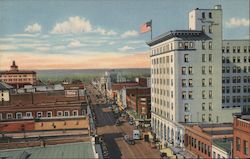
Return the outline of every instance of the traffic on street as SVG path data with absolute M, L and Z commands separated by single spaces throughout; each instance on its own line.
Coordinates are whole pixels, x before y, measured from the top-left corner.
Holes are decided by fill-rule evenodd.
M 96 132 L 95 132 L 98 137 L 101 138 L 104 143 L 104 149 L 109 152 L 104 152 L 104 154 L 107 154 L 105 158 L 119 159 L 122 158 L 160 158 L 160 151 L 154 147 L 151 146 L 149 142 L 147 142 L 142 139 L 142 135 L 137 129 L 134 125 L 134 122 L 129 118 L 127 114 L 123 113 L 116 113 L 112 106 L 106 101 L 106 97 L 103 95 L 90 84 L 86 86 L 89 98 L 91 102 L 90 102 L 94 120 L 95 120 Z

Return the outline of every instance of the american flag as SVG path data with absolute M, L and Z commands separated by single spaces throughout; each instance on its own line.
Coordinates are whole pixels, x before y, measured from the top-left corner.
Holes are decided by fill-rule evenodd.
M 152 27 L 152 21 L 149 21 L 141 25 L 140 29 L 140 33 L 145 33 L 151 31 Z

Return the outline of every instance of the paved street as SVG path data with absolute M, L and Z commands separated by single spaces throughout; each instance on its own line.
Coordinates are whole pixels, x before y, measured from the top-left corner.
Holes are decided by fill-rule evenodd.
M 97 119 L 97 134 L 102 136 L 104 140 L 105 143 L 107 144 L 110 156 L 112 159 L 127 158 L 160 158 L 160 154 L 159 150 L 155 149 L 152 149 L 149 144 L 150 143 L 145 142 L 142 140 L 137 140 L 135 141 L 135 145 L 130 145 L 124 141 L 123 136 L 124 133 L 129 134 L 129 136 L 132 136 L 133 126 L 128 124 L 128 122 L 124 120 L 120 126 L 115 126 L 115 120 L 114 116 L 112 112 L 108 107 L 107 105 L 103 104 L 96 104 L 96 94 L 100 93 L 91 86 L 86 86 L 89 91 L 93 106 Z

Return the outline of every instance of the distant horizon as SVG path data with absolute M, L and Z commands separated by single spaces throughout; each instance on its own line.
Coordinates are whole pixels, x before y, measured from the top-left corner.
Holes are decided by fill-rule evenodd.
M 1 24 L 0 28 L 0 69 L 8 69 L 14 59 L 20 69 L 35 69 L 39 70 L 58 69 L 78 69 L 123 68 L 150 68 L 150 47 L 145 43 L 151 39 L 151 32 L 141 33 L 140 26 L 152 20 L 151 26 L 153 38 L 171 30 L 189 30 L 188 25 L 188 13 L 196 8 L 212 9 L 216 5 L 221 5 L 223 12 L 222 22 L 223 32 L 223 39 L 249 39 L 249 0 L 243 0 L 239 1 L 231 0 L 202 0 L 191 0 L 187 1 L 179 0 L 157 0 L 153 1 L 137 0 L 116 1 L 112 0 L 104 1 L 78 1 L 62 0 L 58 1 L 44 0 L 29 1 L 25 0 L 16 0 L 8 1 L 4 0 L 0 2 L 1 9 L 0 20 Z
M 49 71 L 58 70 L 116 70 L 131 69 L 150 69 L 150 67 L 135 67 L 131 68 L 85 68 L 87 69 L 81 68 L 74 68 L 76 69 L 72 68 L 74 69 L 69 68 L 61 69 L 63 68 L 48 69 L 18 69 L 21 70 L 27 70 L 40 71 L 44 71 L 51 70 Z M 0 69 L 0 71 L 7 71 L 10 69 Z

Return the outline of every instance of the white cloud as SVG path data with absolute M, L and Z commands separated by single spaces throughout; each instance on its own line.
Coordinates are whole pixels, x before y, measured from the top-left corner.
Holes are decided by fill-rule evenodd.
M 117 49 L 120 51 L 125 51 L 134 50 L 136 48 L 130 47 L 126 45 L 127 46 L 124 46 L 120 48 Z
M 92 32 L 93 33 L 98 33 L 102 35 L 106 35 L 109 36 L 118 34 L 115 31 L 111 30 L 106 30 L 102 28 L 98 27 L 98 28 L 93 27 L 89 20 L 83 17 L 76 16 L 74 17 L 69 17 L 68 20 L 65 21 L 60 23 L 57 23 L 54 27 L 51 32 L 53 34 L 69 34 L 84 33 L 82 32 L 88 33 Z
M 139 35 L 140 34 L 136 31 L 134 30 L 130 30 L 125 32 L 120 36 L 123 38 L 134 37 Z
M 41 32 L 42 27 L 41 26 L 40 24 L 36 23 L 29 25 L 25 28 L 25 32 L 32 33 L 37 33 Z
M 71 41 L 68 45 L 68 47 L 72 48 L 81 47 L 82 46 L 81 42 L 77 40 L 75 40 Z
M 102 28 L 98 28 L 94 31 L 96 32 L 102 34 L 100 35 L 105 35 L 110 36 L 118 34 L 116 32 L 112 30 L 108 31 Z
M 249 19 L 241 18 L 242 19 L 238 18 L 232 17 L 234 18 L 232 18 L 227 21 L 226 20 L 226 25 L 229 27 L 233 27 L 246 26 L 250 26 L 250 20 Z
M 60 23 L 57 23 L 54 27 L 51 32 L 53 34 L 69 34 L 74 33 L 91 32 L 92 30 L 92 26 L 88 20 L 84 18 L 78 17 L 80 16 L 76 16 L 74 17 L 69 17 L 68 20 Z

